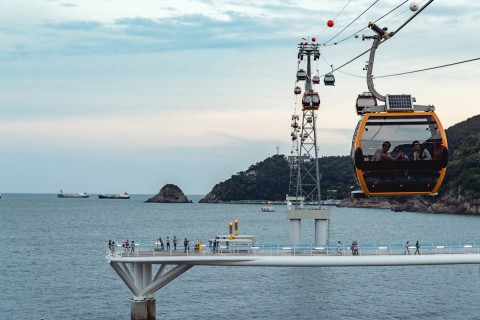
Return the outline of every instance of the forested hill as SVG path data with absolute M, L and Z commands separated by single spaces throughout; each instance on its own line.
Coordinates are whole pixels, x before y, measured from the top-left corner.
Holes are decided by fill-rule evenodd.
M 286 194 L 285 190 L 288 190 L 289 176 L 289 166 L 284 156 L 278 155 L 267 158 L 263 161 L 251 166 L 246 170 L 231 176 L 231 178 L 214 186 L 211 192 L 199 202 L 208 202 L 212 203 L 245 200 L 277 200 L 284 199 Z
M 251 166 L 245 171 L 240 172 L 234 175 L 229 179 L 214 186 L 211 192 L 199 202 L 207 202 L 212 203 L 245 200 L 256 200 L 283 201 L 288 193 L 290 173 L 290 169 L 285 155 L 275 155 Z M 322 198 L 331 197 L 335 196 L 340 199 L 348 196 L 350 191 L 350 187 L 355 185 L 355 182 L 349 156 L 331 156 L 329 157 L 323 157 L 319 159 L 320 172 L 322 173 L 321 186 Z
M 480 115 L 477 115 L 453 126 L 446 130 L 447 135 L 450 158 L 445 180 L 440 190 L 440 194 L 452 197 L 456 197 L 460 196 L 472 199 L 480 197 Z
M 428 210 L 434 212 L 447 212 L 480 213 L 480 114 L 453 126 L 446 130 L 449 147 L 449 156 L 450 160 L 444 182 L 439 192 L 440 197 L 422 197 L 423 207 L 417 210 Z M 213 190 L 200 202 L 224 202 L 244 200 L 267 200 L 274 201 L 285 200 L 289 185 L 289 167 L 285 155 L 275 155 L 251 166 L 245 171 L 240 172 L 234 175 L 229 179 L 214 186 Z M 320 171 L 322 175 L 321 188 L 322 199 L 334 196 L 338 199 L 348 198 L 352 186 L 357 188 L 349 156 L 330 156 L 319 158 Z M 420 202 L 419 197 L 409 198 L 409 202 Z M 412 205 L 405 210 L 415 210 Z

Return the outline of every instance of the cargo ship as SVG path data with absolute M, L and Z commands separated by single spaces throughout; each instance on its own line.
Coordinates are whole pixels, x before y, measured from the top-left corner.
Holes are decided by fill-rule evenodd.
M 126 192 L 122 192 L 124 193 L 116 194 L 103 194 L 103 193 L 98 195 L 98 198 L 101 199 L 130 199 L 130 195 Z
M 62 191 L 61 189 L 59 194 L 57 194 L 58 199 L 59 198 L 89 198 L 89 196 L 86 192 L 72 193 L 63 193 L 63 189 Z

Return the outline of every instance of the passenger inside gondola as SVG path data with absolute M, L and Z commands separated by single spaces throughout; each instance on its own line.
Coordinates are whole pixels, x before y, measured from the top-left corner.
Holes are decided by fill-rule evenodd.
M 405 152 L 403 148 L 401 147 L 397 147 L 396 150 L 396 156 L 392 159 L 395 161 L 409 161 L 409 159 L 405 154 Z
M 404 148 L 400 146 L 396 148 L 396 154 L 394 158 L 392 159 L 395 161 L 399 161 L 403 162 L 405 161 L 409 161 L 409 159 L 405 154 Z M 409 173 L 405 170 L 396 170 L 392 172 L 392 177 L 395 179 L 402 179 L 407 178 L 408 174 Z
M 382 148 L 376 150 L 372 158 L 371 157 L 371 161 L 393 161 L 393 158 L 389 152 L 388 152 L 392 144 L 388 141 L 384 141 L 382 144 Z M 388 179 L 392 179 L 394 178 L 392 174 L 386 170 L 377 170 L 366 173 L 368 177 L 373 178 L 375 184 L 376 184 L 380 183 L 376 180 L 378 179 L 383 180 Z
M 413 161 L 424 160 L 432 160 L 431 154 L 430 153 L 426 148 L 422 149 L 421 146 L 421 145 L 418 140 L 417 140 L 412 143 L 413 148 L 412 155 L 412 157 Z
M 389 141 L 385 141 L 384 143 L 383 141 L 382 147 L 381 149 L 377 149 L 372 158 L 371 161 L 393 161 L 393 157 L 388 152 L 391 146 L 391 144 Z
M 422 146 L 418 140 L 415 140 L 412 144 L 412 152 L 411 156 L 413 161 L 432 160 L 432 157 L 430 153 L 427 148 L 422 148 Z M 416 170 L 418 171 L 411 170 L 408 174 L 409 179 L 414 180 L 424 180 L 433 181 L 432 178 L 436 180 L 438 176 L 437 172 L 434 170 Z

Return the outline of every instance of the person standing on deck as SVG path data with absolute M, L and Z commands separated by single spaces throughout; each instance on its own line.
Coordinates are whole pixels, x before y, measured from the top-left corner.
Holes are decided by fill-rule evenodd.
M 416 254 L 420 255 L 421 254 L 419 249 L 420 249 L 419 241 L 417 240 L 415 245 L 416 249 L 414 253 L 416 256 Z
M 164 249 L 164 245 L 163 241 L 161 237 L 159 237 L 160 249 L 162 252 Z
M 409 241 L 406 241 L 405 245 L 404 248 L 405 246 L 404 254 L 406 255 L 408 251 L 409 256 L 411 254 L 409 250 Z
M 173 241 L 174 250 L 176 250 L 177 246 L 177 240 L 176 236 L 174 236 Z
M 336 256 L 337 255 L 343 255 L 342 249 L 342 245 L 341 241 L 338 241 L 337 246 Z
M 167 250 L 170 250 L 170 240 L 168 236 L 167 235 L 166 242 L 166 246 Z

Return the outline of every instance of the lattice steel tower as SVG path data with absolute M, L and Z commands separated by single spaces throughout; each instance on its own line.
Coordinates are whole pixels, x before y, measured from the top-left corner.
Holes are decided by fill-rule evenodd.
M 320 98 L 318 93 L 313 90 L 311 67 L 311 59 L 317 60 L 320 56 L 318 44 L 300 43 L 299 48 L 298 58 L 300 62 L 306 58 L 307 62 L 307 70 L 303 72 L 301 68 L 297 73 L 297 80 L 305 79 L 305 90 L 302 99 L 302 121 L 300 137 L 299 163 L 296 193 L 296 197 L 303 197 L 305 202 L 320 203 L 320 177 L 318 163 L 318 153 L 316 129 L 316 112 L 319 108 L 320 104 Z
M 299 119 L 300 119 L 296 112 L 292 115 L 291 130 L 291 136 L 292 144 L 291 153 L 288 157 L 288 163 L 290 168 L 289 185 L 288 195 L 296 195 L 298 182 L 298 177 L 299 161 L 298 163 L 299 155 L 299 140 L 298 135 L 299 137 L 300 128 Z
M 312 77 L 311 66 L 311 60 L 319 60 L 320 54 L 318 47 L 313 37 L 312 43 L 303 42 L 299 44 L 298 63 L 306 59 L 307 65 L 307 70 L 302 69 L 298 69 L 297 74 L 297 81 L 305 81 L 305 87 L 302 99 L 302 112 L 300 133 L 298 137 L 300 145 L 297 160 L 297 165 L 296 186 L 287 198 L 288 204 L 288 217 L 291 227 L 291 239 L 293 244 L 301 244 L 301 219 L 315 219 L 315 244 L 328 244 L 328 232 L 329 210 L 321 207 L 320 186 L 320 176 L 318 162 L 318 153 L 316 127 L 316 112 L 320 106 L 320 98 L 318 93 L 313 90 L 313 84 L 320 84 L 320 79 L 318 75 Z M 298 94 L 301 89 L 297 86 L 294 93 Z M 291 171 L 290 184 L 294 176 Z M 310 205 L 308 208 L 303 205 Z

